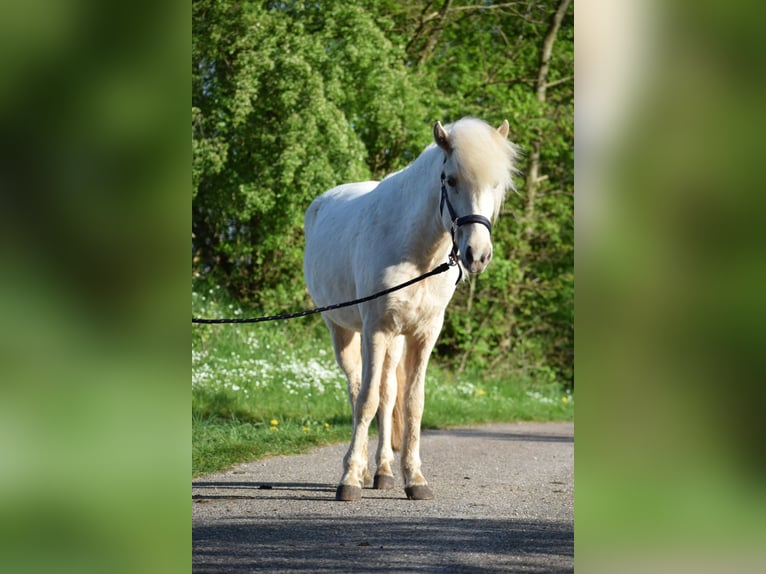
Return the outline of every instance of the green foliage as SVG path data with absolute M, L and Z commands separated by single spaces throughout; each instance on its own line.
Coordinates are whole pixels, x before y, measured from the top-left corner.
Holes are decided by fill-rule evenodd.
M 302 274 L 303 213 L 313 198 L 337 183 L 381 177 L 411 162 L 429 141 L 433 120 L 448 122 L 470 114 L 496 124 L 509 119 L 511 139 L 523 149 L 516 194 L 509 194 L 503 215 L 494 232 L 495 255 L 488 271 L 461 288 L 450 306 L 436 353 L 437 361 L 454 369 L 490 368 L 544 384 L 551 381 L 573 385 L 574 254 L 573 11 L 571 4 L 553 43 L 544 99 L 537 92 L 543 43 L 560 2 L 481 3 L 371 0 L 355 3 L 340 2 L 232 3 L 219 0 L 198 0 L 193 3 L 193 86 L 192 109 L 193 147 L 193 272 L 223 285 L 240 300 L 270 313 L 309 305 Z M 537 162 L 538 180 L 527 183 L 533 159 Z
M 572 7 L 562 24 L 553 47 L 545 102 L 538 101 L 536 92 L 542 45 L 558 2 L 523 2 L 501 9 L 487 5 L 483 8 L 462 2 L 443 13 L 423 12 L 421 3 L 399 12 L 397 27 L 404 35 L 416 23 L 408 51 L 409 60 L 416 63 L 418 72 L 432 83 L 433 104 L 449 122 L 464 115 L 476 115 L 498 124 L 505 118 L 509 119 L 511 136 L 528 158 L 536 144 L 540 146 L 540 173 L 544 178 L 530 189 L 525 180 L 518 180 L 519 195 L 509 194 L 502 217 L 494 231 L 495 256 L 487 272 L 460 289 L 451 303 L 437 349 L 438 356 L 460 370 L 470 366 L 510 370 L 522 376 L 532 376 L 541 382 L 554 380 L 573 385 L 574 255 L 574 183 L 573 78 L 574 72 Z M 529 174 L 522 158 L 523 177 Z
M 289 4 L 271 8 L 256 4 L 204 0 L 194 3 L 193 82 L 193 237 L 196 271 L 205 273 L 211 270 L 242 297 L 266 306 L 279 306 L 305 300 L 301 268 L 303 245 L 303 212 L 316 195 L 341 182 L 369 179 L 374 171 L 379 175 L 402 164 L 402 156 L 422 146 L 424 134 L 413 137 L 423 115 L 406 75 L 400 54 L 379 30 L 371 13 L 342 1 L 313 5 Z

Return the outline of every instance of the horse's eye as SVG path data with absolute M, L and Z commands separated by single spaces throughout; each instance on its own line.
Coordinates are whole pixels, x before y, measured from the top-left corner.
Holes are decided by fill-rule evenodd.
M 454 187 L 457 185 L 457 181 L 455 177 L 453 176 L 449 176 L 447 179 L 447 183 L 450 187 Z

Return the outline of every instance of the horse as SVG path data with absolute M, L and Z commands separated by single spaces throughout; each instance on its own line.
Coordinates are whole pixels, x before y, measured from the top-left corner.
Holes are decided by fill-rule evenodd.
M 507 190 L 513 188 L 514 164 L 518 153 L 515 145 L 508 140 L 509 125 L 506 119 L 497 129 L 479 119 L 467 117 L 445 126 L 437 121 L 433 127 L 433 140 L 409 166 L 380 180 L 342 184 L 317 197 L 306 210 L 304 221 L 305 236 L 304 273 L 309 294 L 318 306 L 352 300 L 395 286 L 435 268 L 449 257 L 452 264 L 449 270 L 374 300 L 322 313 L 333 343 L 335 357 L 348 382 L 348 395 L 353 411 L 353 431 L 336 494 L 337 501 L 361 500 L 363 487 L 370 482 L 367 451 L 368 429 L 377 414 L 379 435 L 373 488 L 387 489 L 396 487 L 392 468 L 394 447 L 401 447 L 401 466 L 407 499 L 426 500 L 435 497 L 421 469 L 420 438 L 426 368 L 443 323 L 445 310 L 462 276 L 484 272 L 492 257 L 491 228 L 498 216 Z

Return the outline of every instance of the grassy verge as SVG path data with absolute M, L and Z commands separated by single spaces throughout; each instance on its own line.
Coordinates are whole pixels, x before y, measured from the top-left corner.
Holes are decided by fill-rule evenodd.
M 349 440 L 351 430 L 351 410 L 348 404 L 344 377 L 335 363 L 329 338 L 320 318 L 250 325 L 194 326 L 192 334 L 192 415 L 193 477 L 227 468 L 237 462 L 271 455 L 303 452 L 313 446 Z M 508 380 L 497 372 L 490 376 L 477 372 L 455 377 L 432 362 L 426 384 L 426 405 L 423 422 L 424 428 L 438 428 L 479 423 L 524 420 L 573 420 L 574 397 L 555 384 L 537 385 L 527 381 Z M 243 312 L 236 304 L 224 302 L 217 289 L 193 293 L 193 312 L 196 317 L 242 316 Z

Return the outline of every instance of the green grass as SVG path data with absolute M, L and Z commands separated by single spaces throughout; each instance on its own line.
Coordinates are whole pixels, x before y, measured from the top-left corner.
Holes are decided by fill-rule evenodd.
M 192 417 L 193 477 L 227 468 L 237 462 L 273 455 L 299 453 L 313 446 L 346 441 L 350 439 L 352 419 L 347 397 L 345 379 L 335 362 L 329 337 L 321 319 L 316 317 L 251 325 L 192 326 Z M 573 420 L 574 398 L 559 385 L 509 379 L 501 373 L 468 372 L 456 377 L 432 361 L 427 376 L 423 428 L 439 428 L 480 423 L 526 420 Z M 204 317 L 240 317 L 246 314 L 234 303 L 228 303 L 217 288 L 193 293 L 193 315 Z

